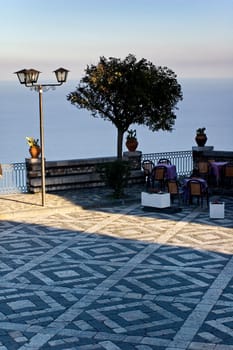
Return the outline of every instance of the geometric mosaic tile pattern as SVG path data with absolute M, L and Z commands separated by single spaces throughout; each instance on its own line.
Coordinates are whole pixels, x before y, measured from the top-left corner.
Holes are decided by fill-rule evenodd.
M 0 350 L 73 350 L 175 350 L 199 350 L 204 349 L 233 350 L 233 198 L 225 198 L 226 206 L 225 220 L 210 220 L 207 209 L 184 207 L 182 211 L 171 214 L 164 212 L 145 212 L 139 204 L 106 208 L 100 210 L 76 208 L 71 210 L 42 212 L 36 216 L 0 221 Z

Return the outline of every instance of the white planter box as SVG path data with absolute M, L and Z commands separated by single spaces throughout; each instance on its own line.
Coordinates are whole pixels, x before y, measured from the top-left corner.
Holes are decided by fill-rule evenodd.
M 162 194 L 156 193 L 152 193 L 142 192 L 141 195 L 141 202 L 142 206 L 146 206 L 158 208 L 163 208 L 170 207 L 170 194 L 168 193 L 160 193 Z
M 225 204 L 224 202 L 210 202 L 209 211 L 210 218 L 224 218 L 224 214 Z

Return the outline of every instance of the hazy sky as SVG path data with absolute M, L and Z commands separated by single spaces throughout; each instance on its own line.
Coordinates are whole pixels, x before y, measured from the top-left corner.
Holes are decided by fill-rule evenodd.
M 12 72 L 25 68 L 35 68 L 42 72 L 41 79 L 53 79 L 53 70 L 61 66 L 70 70 L 70 79 L 78 79 L 84 74 L 84 70 L 87 64 L 97 63 L 100 56 L 125 58 L 129 53 L 136 55 L 137 59 L 144 57 L 156 65 L 167 66 L 174 71 L 180 77 L 233 77 L 233 0 L 39 0 L 0 0 L 1 11 L 0 32 L 0 80 L 12 80 L 17 78 Z

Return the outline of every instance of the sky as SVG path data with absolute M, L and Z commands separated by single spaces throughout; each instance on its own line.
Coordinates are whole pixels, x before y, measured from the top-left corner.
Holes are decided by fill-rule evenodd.
M 100 56 L 124 58 L 129 54 L 134 54 L 137 59 L 144 58 L 152 62 L 157 66 L 166 66 L 174 71 L 178 77 L 186 78 L 220 78 L 233 77 L 233 0 L 39 0 L 0 0 L 1 11 L 0 32 L 0 80 L 13 80 L 17 78 L 13 73 L 24 68 L 33 68 L 43 72 L 43 79 L 54 80 L 53 71 L 61 66 L 69 70 L 69 79 L 76 80 L 83 76 L 87 65 L 98 63 Z

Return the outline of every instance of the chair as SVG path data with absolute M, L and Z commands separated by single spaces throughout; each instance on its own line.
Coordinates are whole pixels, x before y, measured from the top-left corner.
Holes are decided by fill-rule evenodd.
M 199 161 L 197 164 L 198 172 L 200 177 L 205 179 L 208 180 L 209 178 L 209 163 L 206 161 Z
M 159 188 L 160 190 L 164 190 L 165 188 L 165 182 L 166 168 L 162 166 L 157 166 L 153 169 L 151 177 L 152 181 L 152 187 L 156 186 L 155 185 L 155 182 L 158 182 L 159 184 Z
M 178 197 L 179 205 L 181 202 L 181 198 L 183 194 L 183 192 L 179 187 L 179 182 L 176 180 L 168 180 L 167 183 L 168 191 L 170 194 L 171 198 L 171 202 L 174 203 L 175 196 L 176 197 Z
M 153 161 L 149 160 L 144 160 L 142 163 L 142 168 L 144 173 L 144 177 L 147 187 L 151 187 L 151 177 L 152 171 L 154 167 L 154 165 Z
M 171 164 L 170 160 L 165 158 L 161 158 L 160 160 L 159 158 L 158 164 L 163 164 L 163 163 L 171 165 Z
M 232 185 L 233 181 L 233 164 L 229 163 L 230 164 L 226 164 L 223 169 L 223 181 L 225 186 L 230 187 Z
M 203 207 L 203 200 L 205 196 L 207 202 L 207 206 L 209 205 L 209 201 L 208 188 L 204 189 L 203 188 L 201 182 L 197 180 L 191 180 L 188 182 L 189 198 L 189 204 L 192 204 L 193 202 L 193 198 L 197 198 L 198 204 L 199 206 L 199 202 L 201 198 L 201 207 Z

